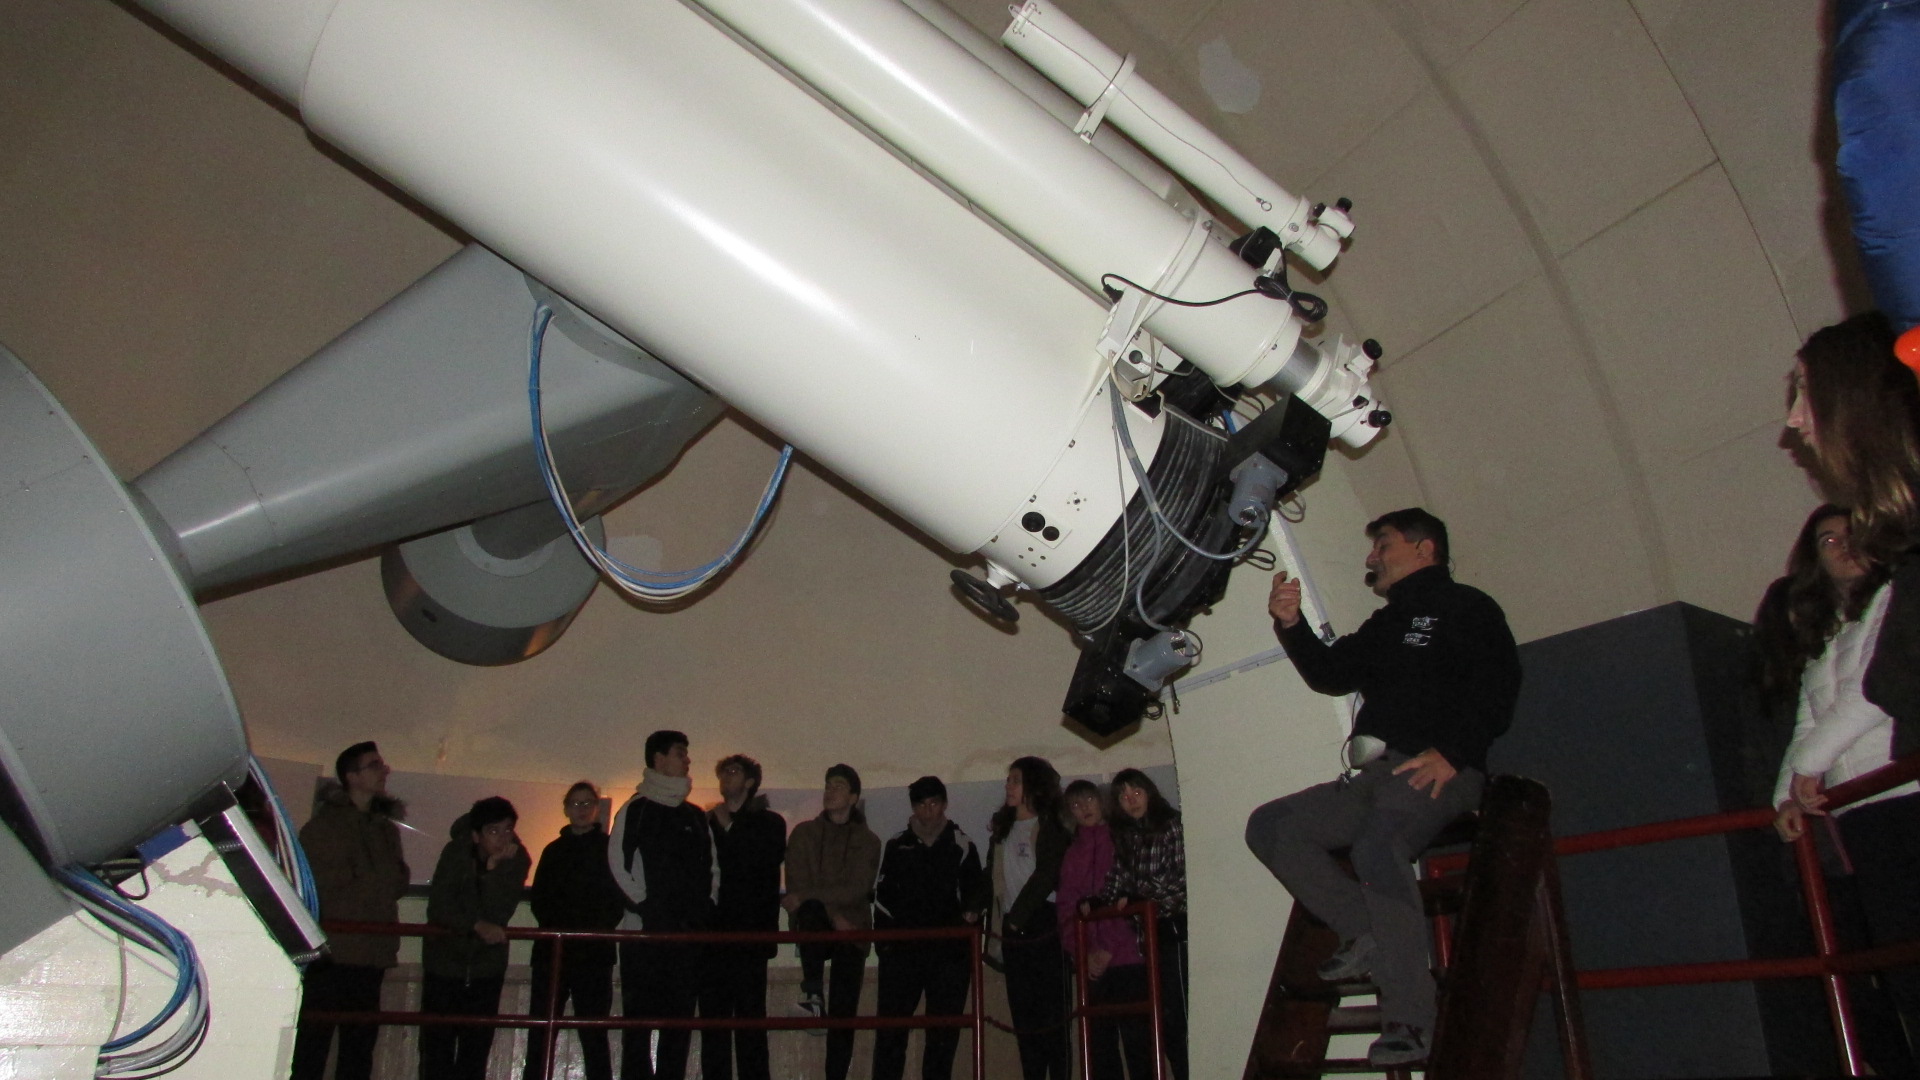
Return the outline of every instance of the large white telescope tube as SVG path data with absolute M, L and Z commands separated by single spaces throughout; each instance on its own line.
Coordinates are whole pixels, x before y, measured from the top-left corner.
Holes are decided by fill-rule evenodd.
M 332 10 L 310 52 L 298 104 L 314 131 L 462 226 L 477 239 L 757 420 L 956 551 L 978 551 L 1016 517 L 1080 429 L 1105 370 L 1094 349 L 1108 316 L 1106 305 L 1038 260 L 700 15 L 671 0 L 579 0 L 561 6 L 534 0 L 311 0 Z M 1094 529 L 1058 549 L 1030 584 L 1042 585 L 1099 540 Z M 176 7 L 247 9 L 254 0 L 149 0 L 164 18 Z M 1101 496 L 1114 520 L 1132 488 L 1118 483 Z M 266 42 L 263 62 L 284 63 L 279 42 Z
M 937 0 L 919 0 L 914 11 L 893 0 L 695 0 L 1091 289 L 1100 287 L 1104 274 L 1115 274 L 1182 299 L 1211 299 L 1247 290 L 1255 275 L 1218 235 L 1196 240 L 1196 230 L 1213 224 L 1195 206 L 1183 212 L 1144 187 L 1123 159 L 1091 149 L 1039 103 L 1043 96 L 988 67 L 956 28 L 942 26 Z M 1148 302 L 1142 327 L 1222 385 L 1241 383 L 1297 394 L 1333 421 L 1335 436 L 1355 447 L 1378 435 L 1376 400 L 1368 380 L 1372 361 L 1351 347 L 1321 348 L 1301 340 L 1302 326 L 1287 304 L 1256 296 L 1205 309 Z M 1341 238 L 1313 221 L 1303 205 L 1296 234 L 1327 239 L 1337 251 Z

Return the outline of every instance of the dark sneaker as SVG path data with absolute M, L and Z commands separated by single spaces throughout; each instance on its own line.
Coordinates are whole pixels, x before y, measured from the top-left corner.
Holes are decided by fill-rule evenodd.
M 1429 1055 L 1427 1033 L 1421 1029 L 1398 1023 L 1386 1024 L 1386 1031 L 1370 1047 L 1368 1053 L 1368 1064 L 1377 1067 L 1407 1066 L 1425 1062 Z
M 1370 933 L 1364 933 L 1345 943 L 1316 970 L 1320 979 L 1327 982 L 1343 982 L 1363 979 L 1370 974 L 1376 947 L 1375 941 Z
M 791 1010 L 792 1016 L 818 1019 L 825 1016 L 824 1002 L 820 994 L 814 993 L 804 993 Z M 805 1029 L 807 1034 L 815 1036 L 823 1036 L 827 1033 L 821 1027 Z

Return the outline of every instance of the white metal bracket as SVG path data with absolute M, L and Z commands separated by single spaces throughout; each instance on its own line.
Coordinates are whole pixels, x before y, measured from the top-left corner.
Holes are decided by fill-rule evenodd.
M 1278 549 L 1277 555 L 1280 568 L 1289 572 L 1302 586 L 1302 614 L 1323 641 L 1331 644 L 1336 635 L 1319 592 L 1307 567 L 1304 554 L 1288 520 L 1276 509 L 1272 521 Z M 1351 694 L 1333 698 L 1333 710 L 1342 735 L 1350 735 L 1358 706 L 1358 695 Z
M 1105 117 L 1112 103 L 1120 94 L 1126 82 L 1131 78 L 1136 66 L 1136 57 L 1129 52 L 1124 58 L 1119 68 L 1109 80 L 1101 93 L 1085 110 L 1074 127 L 1075 134 L 1084 142 L 1090 143 Z
M 1133 347 L 1141 336 L 1141 327 L 1163 303 L 1147 291 L 1123 286 L 1121 297 L 1112 306 L 1097 348 L 1099 355 L 1112 366 L 1115 379 L 1127 400 L 1136 401 L 1146 396 L 1154 384 L 1153 377 L 1157 369 L 1156 354 L 1161 351 L 1155 343 L 1146 343 L 1144 348 Z M 1179 250 L 1151 287 L 1151 292 L 1165 295 L 1182 280 L 1199 259 L 1213 227 L 1213 219 L 1203 214 L 1197 214 Z

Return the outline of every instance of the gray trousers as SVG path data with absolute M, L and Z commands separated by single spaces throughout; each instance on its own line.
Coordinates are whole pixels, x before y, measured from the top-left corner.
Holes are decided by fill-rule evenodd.
M 1479 770 L 1461 769 L 1437 797 L 1409 786 L 1407 775 L 1393 776 L 1391 770 L 1408 756 L 1391 750 L 1347 780 L 1320 784 L 1261 806 L 1249 816 L 1245 836 L 1248 847 L 1294 897 L 1347 941 L 1370 931 L 1378 947 L 1372 968 L 1384 1022 L 1405 1024 L 1431 1033 L 1436 1017 L 1436 990 L 1429 968 L 1429 931 L 1411 862 L 1446 824 L 1478 806 L 1486 778 Z M 1359 881 L 1344 873 L 1331 853 L 1346 848 Z

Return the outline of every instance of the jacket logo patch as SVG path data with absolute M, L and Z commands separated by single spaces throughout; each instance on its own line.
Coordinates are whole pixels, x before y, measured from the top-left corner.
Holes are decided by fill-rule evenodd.
M 1415 617 L 1411 620 L 1411 625 L 1414 630 L 1426 630 L 1431 629 L 1438 620 L 1438 616 L 1421 616 Z
M 1424 633 L 1414 632 L 1409 632 L 1403 636 L 1403 644 L 1411 646 L 1424 646 L 1430 643 L 1431 639 L 1430 635 Z

